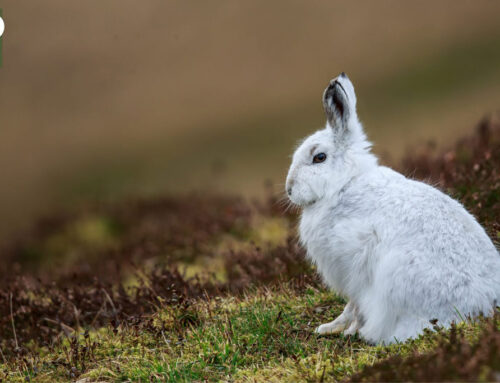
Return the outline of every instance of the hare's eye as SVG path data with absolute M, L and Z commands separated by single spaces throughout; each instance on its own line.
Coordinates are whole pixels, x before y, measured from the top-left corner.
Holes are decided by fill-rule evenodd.
M 313 157 L 313 162 L 314 164 L 321 163 L 325 161 L 327 156 L 326 155 L 325 153 L 319 153 Z

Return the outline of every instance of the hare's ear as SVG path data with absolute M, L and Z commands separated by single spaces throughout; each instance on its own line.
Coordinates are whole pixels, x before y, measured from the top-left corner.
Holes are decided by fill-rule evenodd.
M 338 138 L 345 137 L 349 132 L 349 124 L 353 117 L 356 122 L 357 120 L 356 107 L 356 97 L 353 85 L 345 73 L 341 73 L 337 78 L 331 80 L 323 95 L 323 104 L 328 123 Z

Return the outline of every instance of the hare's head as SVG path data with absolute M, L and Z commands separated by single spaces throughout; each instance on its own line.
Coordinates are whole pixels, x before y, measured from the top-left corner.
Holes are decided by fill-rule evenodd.
M 311 205 L 322 199 L 335 196 L 349 181 L 369 166 L 376 164 L 376 159 L 369 151 L 371 145 L 366 139 L 356 112 L 356 97 L 353 85 L 347 76 L 343 73 L 336 78 L 331 80 L 323 95 L 323 103 L 327 121 L 325 129 L 318 131 L 305 139 L 295 151 L 286 182 L 286 192 L 292 202 L 303 207 Z

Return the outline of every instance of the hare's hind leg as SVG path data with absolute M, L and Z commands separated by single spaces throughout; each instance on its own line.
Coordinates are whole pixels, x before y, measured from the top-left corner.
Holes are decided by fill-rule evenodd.
M 324 324 L 320 325 L 315 331 L 316 333 L 321 334 L 330 334 L 339 333 L 350 327 L 352 323 L 356 321 L 355 316 L 355 307 L 353 303 L 349 302 L 344 309 L 341 315 L 337 317 L 334 321 Z
M 432 325 L 430 321 L 415 317 L 406 317 L 404 318 L 400 318 L 394 330 L 393 334 L 385 339 L 385 343 L 403 342 L 410 338 L 415 338 L 422 333 L 424 328 L 432 328 Z

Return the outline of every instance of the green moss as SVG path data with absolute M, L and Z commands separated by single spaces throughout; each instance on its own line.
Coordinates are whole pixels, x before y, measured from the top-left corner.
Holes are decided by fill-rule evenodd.
M 119 231 L 117 227 L 111 220 L 106 217 L 94 215 L 80 217 L 80 218 L 67 224 L 63 229 L 48 236 L 41 241 L 33 243 L 22 251 L 19 261 L 24 265 L 32 268 L 37 267 L 58 267 L 70 265 L 77 261 L 84 259 L 89 259 L 93 254 L 111 247 L 116 244 L 118 237 Z

